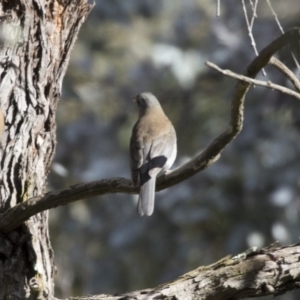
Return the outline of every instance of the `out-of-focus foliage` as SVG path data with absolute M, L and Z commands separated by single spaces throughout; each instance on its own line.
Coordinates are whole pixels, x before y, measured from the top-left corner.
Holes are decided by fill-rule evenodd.
M 58 271 L 56 284 L 58 296 L 103 293 L 117 293 L 154 286 L 172 279 L 203 264 L 209 264 L 228 254 L 237 254 L 254 245 L 261 247 L 277 240 L 284 244 L 298 242 L 299 233 L 300 142 L 300 104 L 294 99 L 276 92 L 256 87 L 247 95 L 245 110 L 245 121 L 242 133 L 227 147 L 219 161 L 208 169 L 180 184 L 157 194 L 154 216 L 143 219 L 136 214 L 136 195 L 109 195 L 75 203 L 50 211 L 51 234 Z M 141 91 L 151 91 L 160 99 L 164 109 L 176 128 L 178 139 L 178 157 L 175 164 L 179 165 L 204 149 L 228 124 L 232 91 L 236 82 L 207 68 L 203 63 L 208 60 L 240 73 L 254 57 L 240 1 L 221 1 L 221 17 L 215 17 L 216 1 L 201 0 L 166 0 L 158 1 L 144 0 L 112 1 L 98 0 L 82 29 L 74 49 L 63 87 L 63 94 L 57 110 L 58 136 L 57 152 L 49 179 L 49 189 L 60 189 L 75 183 L 120 176 L 129 178 L 128 145 L 132 127 L 137 118 L 137 110 L 130 98 Z M 280 34 L 279 30 L 266 1 L 259 1 L 258 14 L 252 30 L 259 50 Z M 299 25 L 300 0 L 272 1 L 284 29 Z M 289 83 L 273 68 L 267 67 L 267 78 L 284 85 Z M 295 70 L 288 49 L 279 54 L 280 58 Z M 298 299 L 295 292 L 277 299 Z

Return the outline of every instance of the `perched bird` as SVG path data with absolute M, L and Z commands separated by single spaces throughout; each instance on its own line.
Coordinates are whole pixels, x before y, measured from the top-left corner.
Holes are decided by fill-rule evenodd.
M 153 213 L 154 205 L 156 178 L 158 174 L 166 172 L 173 164 L 175 160 L 177 152 L 176 133 L 172 124 L 165 114 L 157 98 L 152 94 L 148 92 L 144 92 L 133 98 L 137 105 L 139 110 L 139 118 L 133 128 L 130 143 L 131 173 L 134 184 L 140 186 L 140 190 L 137 209 L 141 216 L 145 215 L 149 216 Z

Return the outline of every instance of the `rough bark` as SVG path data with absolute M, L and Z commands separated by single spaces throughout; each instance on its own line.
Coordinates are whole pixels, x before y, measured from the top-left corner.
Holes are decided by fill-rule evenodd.
M 8 1 L 2 0 L 0 4 L 1 35 L 0 46 L 0 105 L 4 114 L 5 128 L 1 142 L 0 211 L 4 211 L 35 196 L 44 194 L 47 176 L 54 153 L 56 141 L 55 111 L 61 92 L 62 80 L 66 70 L 71 49 L 79 29 L 91 7 L 86 0 L 68 1 L 44 0 L 18 0 Z M 55 272 L 53 253 L 49 240 L 48 225 L 48 212 L 44 211 L 31 217 L 28 221 L 7 234 L 0 236 L 0 299 L 47 299 L 53 297 L 53 279 Z
M 248 251 L 232 258 L 226 257 L 212 265 L 201 267 L 186 274 L 173 281 L 151 289 L 147 289 L 128 293 L 120 295 L 100 295 L 70 298 L 69 300 L 165 300 L 234 300 L 252 297 L 259 297 L 269 295 L 278 295 L 294 289 L 298 289 L 300 285 L 300 244 L 281 247 L 272 246 L 258 251 Z

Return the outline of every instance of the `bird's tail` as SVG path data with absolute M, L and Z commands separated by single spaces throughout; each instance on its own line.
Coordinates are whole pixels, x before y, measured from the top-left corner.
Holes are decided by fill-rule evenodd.
M 154 210 L 155 190 L 156 182 L 156 176 L 154 176 L 151 178 L 140 187 L 140 191 L 139 196 L 137 209 L 140 216 L 146 215 L 148 216 L 152 215 L 152 214 Z

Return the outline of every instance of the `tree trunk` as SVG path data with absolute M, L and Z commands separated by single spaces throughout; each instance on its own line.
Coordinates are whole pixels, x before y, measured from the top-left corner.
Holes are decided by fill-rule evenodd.
M 34 196 L 45 194 L 46 180 L 55 149 L 56 139 L 55 111 L 61 92 L 62 80 L 66 70 L 71 50 L 79 29 L 92 6 L 88 4 L 86 0 L 61 1 L 55 0 L 2 0 L 0 4 L 0 17 L 1 23 L 0 32 L 0 76 L 1 80 L 0 95 L 0 101 L 1 109 L 4 115 L 5 127 L 1 142 L 0 210 L 2 212 Z M 53 253 L 49 239 L 48 226 L 48 214 L 47 210 L 32 217 L 23 225 L 6 235 L 0 235 L 0 299 L 51 299 L 53 295 L 55 270 Z

